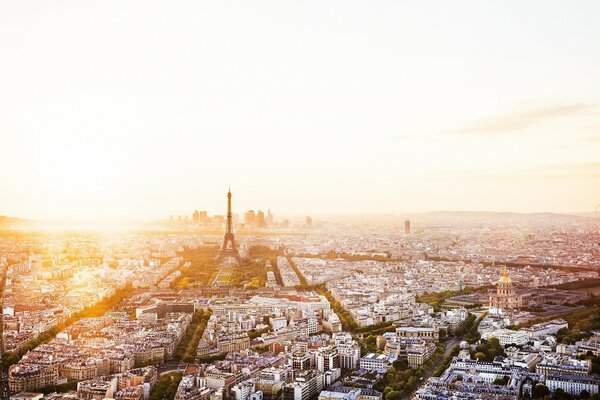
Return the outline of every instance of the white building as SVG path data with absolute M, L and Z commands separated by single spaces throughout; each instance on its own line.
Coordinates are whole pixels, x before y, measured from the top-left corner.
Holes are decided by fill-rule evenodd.
M 548 388 L 553 392 L 560 388 L 565 392 L 574 395 L 579 395 L 584 389 L 592 395 L 598 393 L 599 381 L 597 377 L 585 376 L 563 375 L 552 375 L 547 378 L 545 383 Z
M 284 328 L 287 327 L 287 318 L 283 316 L 284 317 L 273 317 L 270 319 L 271 327 L 274 331 L 276 331 Z
M 543 338 L 548 335 L 552 335 L 556 334 L 559 330 L 564 328 L 568 328 L 568 324 L 565 320 L 561 319 L 555 319 L 553 320 L 537 324 L 536 324 L 528 328 L 524 328 L 523 330 L 529 332 L 532 338 Z
M 255 393 L 255 385 L 253 381 L 244 381 L 239 383 L 232 387 L 231 391 L 232 391 L 234 395 L 236 400 L 248 400 L 251 394 Z
M 359 359 L 359 365 L 361 369 L 370 370 L 386 370 L 390 368 L 390 364 L 387 357 L 383 354 L 370 353 Z
M 344 369 L 354 369 L 358 368 L 360 356 L 360 348 L 356 342 L 353 341 L 349 343 L 341 343 L 337 345 L 339 356 L 339 366 Z
M 321 347 L 317 350 L 316 355 L 316 361 L 317 371 L 324 372 L 339 368 L 339 356 L 338 351 L 336 347 L 327 346 L 325 347 Z
M 506 329 L 499 329 L 491 331 L 485 332 L 482 334 L 482 338 L 487 340 L 492 337 L 496 337 L 499 341 L 502 346 L 506 346 L 511 344 L 520 345 L 524 345 L 528 343 L 530 339 L 530 335 L 529 332 L 518 330 L 517 331 Z
M 356 400 L 361 393 L 361 388 L 355 388 L 347 392 L 323 391 L 319 395 L 318 400 Z

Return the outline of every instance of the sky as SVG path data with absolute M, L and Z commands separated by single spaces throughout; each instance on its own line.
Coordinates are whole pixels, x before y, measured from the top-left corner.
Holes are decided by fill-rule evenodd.
M 529 1 L 244 1 L 18 1 L 0 4 L 0 215 L 40 219 L 86 219 L 161 218 L 173 214 L 190 214 L 195 209 L 224 214 L 227 188 L 232 186 L 234 211 L 270 208 L 275 215 L 407 213 L 447 210 L 541 212 L 593 212 L 600 201 L 600 1 Z

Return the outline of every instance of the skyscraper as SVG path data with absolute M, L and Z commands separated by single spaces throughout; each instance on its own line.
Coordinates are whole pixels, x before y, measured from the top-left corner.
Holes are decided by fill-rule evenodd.
M 199 214 L 199 221 L 204 225 L 208 225 L 208 215 L 206 211 L 200 211 Z
M 406 234 L 410 234 L 411 230 L 411 225 L 410 220 L 405 220 L 404 225 L 404 230 Z
M 263 211 L 259 210 L 257 213 L 257 226 L 260 227 L 264 227 L 266 224 L 265 219 L 265 215 Z
M 256 215 L 254 211 L 255 210 L 250 210 L 246 212 L 244 218 L 245 224 L 248 226 L 254 226 L 256 222 Z

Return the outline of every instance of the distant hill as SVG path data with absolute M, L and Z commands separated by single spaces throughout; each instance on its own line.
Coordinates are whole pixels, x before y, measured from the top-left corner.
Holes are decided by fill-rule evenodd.
M 9 223 L 17 223 L 21 221 L 26 221 L 19 218 L 10 217 L 6 216 L 1 216 L 0 214 L 0 224 Z
M 0 215 L 0 229 L 9 229 L 19 227 L 30 224 L 32 221 L 27 219 L 17 218 L 13 217 L 3 216 Z
M 464 222 L 468 223 L 489 224 L 531 224 L 535 225 L 544 224 L 595 224 L 598 220 L 598 216 L 580 213 L 556 213 L 548 212 L 528 213 L 510 212 L 462 211 L 437 211 L 428 213 L 412 214 L 417 222 L 420 219 L 434 223 L 438 222 L 443 224 Z M 411 218 L 408 214 L 406 218 Z
M 571 214 L 563 213 L 541 212 L 533 213 L 505 212 L 478 211 L 434 211 L 420 214 L 421 215 L 460 217 L 479 217 L 477 218 L 488 217 L 492 218 L 501 217 L 513 217 L 517 218 L 558 219 L 563 218 L 568 219 L 589 217 L 592 216 L 585 213 L 575 213 Z

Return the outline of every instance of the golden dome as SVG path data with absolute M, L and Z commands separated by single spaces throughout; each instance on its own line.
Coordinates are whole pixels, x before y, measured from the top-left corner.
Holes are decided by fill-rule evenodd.
M 506 265 L 503 271 L 502 276 L 498 282 L 498 284 L 502 284 L 506 285 L 511 284 L 512 281 L 511 280 L 508 269 L 507 270 Z

